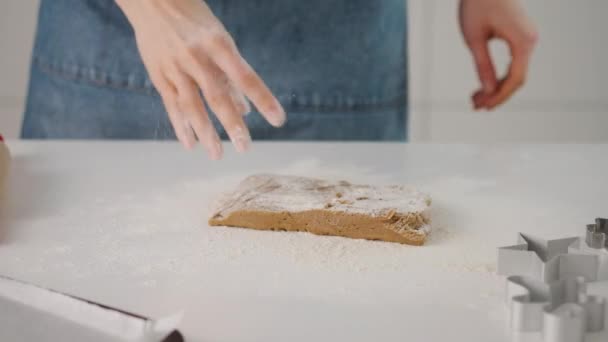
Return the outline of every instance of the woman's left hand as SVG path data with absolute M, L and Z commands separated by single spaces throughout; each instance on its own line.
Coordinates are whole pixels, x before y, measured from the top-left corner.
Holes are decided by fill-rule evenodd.
M 465 40 L 472 53 L 481 84 L 481 88 L 474 93 L 472 98 L 475 109 L 492 109 L 508 100 L 525 82 L 531 55 L 538 38 L 537 30 L 526 15 L 519 0 L 461 0 L 459 17 L 461 29 Z M 507 73 L 503 78 L 498 79 L 492 58 L 489 49 L 489 41 L 494 38 L 502 39 L 508 44 L 511 55 L 511 62 Z

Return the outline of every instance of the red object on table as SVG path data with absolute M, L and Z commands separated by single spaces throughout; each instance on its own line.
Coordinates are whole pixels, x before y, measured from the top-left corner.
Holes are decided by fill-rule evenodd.
M 4 140 L 3 136 L 0 134 L 0 142 L 3 142 Z

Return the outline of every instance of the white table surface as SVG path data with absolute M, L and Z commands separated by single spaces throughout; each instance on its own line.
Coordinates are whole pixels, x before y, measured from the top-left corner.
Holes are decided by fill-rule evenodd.
M 608 145 L 532 145 L 510 146 L 284 143 L 257 143 L 251 153 L 238 156 L 230 151 L 222 162 L 208 162 L 201 151 L 185 152 L 176 143 L 130 142 L 8 142 L 13 155 L 9 185 L 0 223 L 0 274 L 6 275 L 157 318 L 184 309 L 185 315 L 181 329 L 190 341 L 512 341 L 506 326 L 506 312 L 503 306 L 503 279 L 494 274 L 496 247 L 515 243 L 518 230 L 549 238 L 583 234 L 584 225 L 597 216 L 608 215 Z M 413 184 L 434 196 L 434 234 L 426 246 L 416 247 L 296 233 L 264 232 L 225 228 L 209 228 L 206 221 L 212 196 L 235 185 L 241 178 L 256 172 L 273 172 L 346 179 L 360 182 Z M 541 341 L 536 333 L 518 336 L 516 340 Z M 607 333 L 589 335 L 588 341 L 606 341 Z M 600 284 L 590 290 L 608 293 Z

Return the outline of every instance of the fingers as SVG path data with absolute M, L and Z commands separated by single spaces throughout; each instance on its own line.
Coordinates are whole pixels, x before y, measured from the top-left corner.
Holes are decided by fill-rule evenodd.
M 249 131 L 243 119 L 243 115 L 246 114 L 247 108 L 244 98 L 238 98 L 242 95 L 233 91 L 226 77 L 222 74 L 214 79 L 207 82 L 202 86 L 203 92 L 207 101 L 217 116 L 233 144 L 237 152 L 245 152 L 250 148 L 251 142 Z M 220 72 L 219 69 L 215 72 Z
M 473 56 L 479 79 L 481 83 L 483 92 L 487 94 L 492 94 L 496 89 L 498 83 L 494 65 L 492 59 L 489 49 L 487 40 L 483 39 L 471 43 L 470 48 Z
M 475 109 L 484 108 L 489 109 L 493 109 L 504 103 L 519 89 L 524 85 L 528 71 L 529 62 L 535 45 L 537 40 L 537 34 L 533 27 L 523 24 L 513 25 L 520 28 L 518 29 L 511 28 L 502 32 L 496 32 L 497 36 L 507 41 L 511 54 L 511 62 L 505 77 L 496 83 L 495 71 L 489 51 L 487 39 L 482 42 L 476 42 L 470 45 L 475 61 L 477 69 L 482 85 L 482 90 L 475 93 L 472 98 Z M 491 92 L 487 90 L 492 88 L 487 84 L 493 84 L 493 88 Z
M 221 142 L 210 120 L 200 95 L 198 85 L 187 75 L 175 67 L 171 73 L 178 91 L 178 102 L 179 110 L 186 119 L 189 132 L 192 133 L 192 128 L 199 141 L 203 146 L 210 158 L 214 160 L 219 160 L 223 152 Z
M 204 48 L 210 56 L 211 59 L 227 76 L 253 103 L 262 115 L 274 126 L 282 126 L 286 120 L 285 113 L 279 102 L 274 96 L 266 85 L 246 61 L 242 58 L 230 36 L 222 31 L 211 31 L 205 41 Z
M 205 99 L 210 107 L 216 115 L 225 129 L 235 148 L 239 152 L 245 152 L 250 148 L 251 142 L 249 131 L 243 119 L 243 115 L 249 110 L 248 104 L 240 92 L 235 89 L 222 70 L 210 60 L 202 55 L 197 55 L 189 65 L 189 71 L 202 91 Z
M 212 158 L 219 158 L 222 154 L 220 141 L 206 110 L 205 103 L 211 108 L 222 124 L 238 151 L 244 151 L 249 148 L 251 139 L 249 131 L 242 117 L 251 110 L 247 97 L 273 125 L 280 126 L 285 120 L 285 114 L 280 104 L 253 69 L 242 59 L 231 37 L 204 1 L 143 1 L 133 5 L 131 1 L 121 1 L 119 5 L 123 9 L 134 29 L 137 45 L 144 64 L 161 96 L 178 139 L 187 147 L 192 147 L 198 138 Z
M 475 110 L 478 110 L 485 107 L 486 102 L 488 98 L 491 94 L 487 94 L 484 90 L 478 90 L 473 94 L 472 98 L 473 106 Z
M 195 143 L 194 135 L 192 134 L 192 130 L 179 108 L 178 103 L 178 93 L 176 88 L 173 83 L 160 72 L 151 72 L 150 74 L 152 82 L 153 82 L 161 97 L 164 106 L 167 111 L 169 119 L 174 129 L 177 138 L 185 148 L 189 149 L 193 147 Z
M 213 160 L 217 160 L 221 159 L 223 152 L 223 148 L 219 137 L 214 127 L 207 114 L 203 115 L 197 115 L 192 117 L 190 121 L 193 128 L 197 136 L 199 141 L 205 148 L 209 156 Z
M 179 50 L 173 60 L 172 67 L 165 67 L 165 73 L 171 74 L 171 79 L 177 89 L 175 91 L 179 108 L 173 116 L 172 122 L 181 141 L 190 146 L 191 141 L 187 135 L 187 129 L 177 130 L 184 123 L 179 120 L 180 114 L 185 117 L 185 122 L 193 128 L 198 139 L 205 147 L 212 158 L 219 158 L 221 154 L 219 139 L 210 121 L 198 91 L 202 91 L 204 99 L 220 121 L 237 151 L 242 153 L 251 147 L 251 136 L 243 118 L 252 109 L 246 97 L 250 99 L 266 119 L 275 126 L 281 126 L 285 120 L 285 113 L 280 104 L 257 74 L 253 70 L 241 57 L 228 33 L 221 29 L 207 28 L 203 33 L 203 38 L 188 44 Z M 172 104 L 168 101 L 167 108 L 177 106 Z
M 536 37 L 525 35 L 517 39 L 509 41 L 509 46 L 511 51 L 512 59 L 506 76 L 500 83 L 496 92 L 489 97 L 485 102 L 485 106 L 490 109 L 492 109 L 508 100 L 516 91 L 524 85 L 528 71 L 529 61 L 536 41 Z

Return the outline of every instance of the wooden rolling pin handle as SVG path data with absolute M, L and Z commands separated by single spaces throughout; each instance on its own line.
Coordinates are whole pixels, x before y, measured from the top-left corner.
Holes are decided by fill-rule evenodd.
M 4 142 L 4 138 L 0 134 L 0 195 L 2 194 L 4 186 L 3 186 L 8 172 L 10 159 L 10 153 L 7 147 Z

